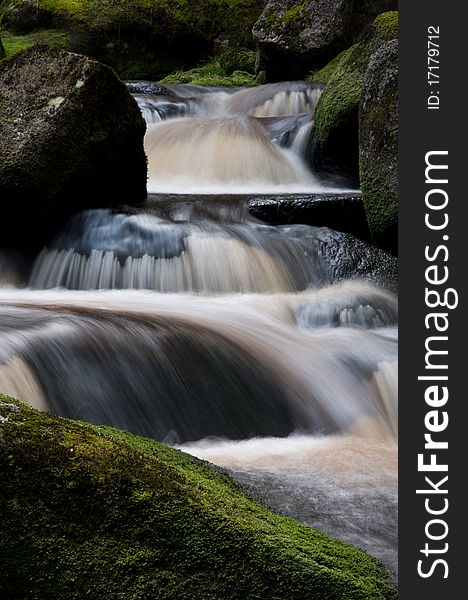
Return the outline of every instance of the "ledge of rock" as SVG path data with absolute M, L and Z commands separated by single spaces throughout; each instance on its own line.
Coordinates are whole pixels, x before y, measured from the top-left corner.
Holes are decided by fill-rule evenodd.
M 366 216 L 361 195 L 349 193 L 322 193 L 324 194 L 266 196 L 253 198 L 248 202 L 249 212 L 255 217 L 272 225 L 291 224 L 305 224 L 320 227 L 328 227 L 335 230 L 352 234 L 364 240 L 369 241 L 370 237 Z

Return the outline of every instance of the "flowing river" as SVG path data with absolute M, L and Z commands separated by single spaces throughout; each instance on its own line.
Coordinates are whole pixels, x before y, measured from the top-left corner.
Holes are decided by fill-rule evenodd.
M 89 211 L 76 215 L 29 268 L 18 269 L 13 256 L 0 255 L 0 390 L 59 415 L 107 424 L 161 440 L 227 469 L 251 495 L 276 510 L 363 548 L 384 562 L 396 578 L 397 562 L 397 339 L 396 260 L 348 234 L 305 225 L 269 226 L 250 216 L 245 200 L 252 194 L 305 194 L 342 192 L 340 176 L 324 182 L 308 167 L 313 146 L 313 115 L 321 90 L 303 82 L 273 84 L 245 90 L 227 90 L 186 85 L 153 86 L 136 82 L 129 84 L 148 124 L 145 145 L 148 158 L 148 200 L 142 207 Z

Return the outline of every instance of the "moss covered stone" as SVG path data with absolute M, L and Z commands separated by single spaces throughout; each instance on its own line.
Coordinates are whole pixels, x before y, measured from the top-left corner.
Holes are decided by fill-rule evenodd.
M 254 51 L 244 48 L 229 48 L 222 53 L 219 57 L 219 63 L 221 67 L 227 75 L 230 75 L 236 71 L 242 71 L 251 74 L 255 74 L 255 67 L 256 55 Z
M 262 0 L 198 0 L 192 3 L 185 0 L 120 0 L 116 3 L 105 0 L 3 0 L 6 5 L 10 4 L 4 18 L 4 27 L 11 33 L 31 33 L 31 18 L 35 18 L 41 27 L 51 28 L 69 35 L 71 50 L 97 59 L 115 69 L 122 78 L 159 79 L 172 72 L 191 67 L 208 55 L 213 53 L 217 42 L 222 38 L 230 46 L 252 46 L 251 29 L 262 9 Z
M 287 518 L 277 516 L 248 500 L 229 478 L 199 460 L 150 440 L 106 427 L 98 427 L 45 415 L 0 394 L 0 522 L 2 571 L 0 575 L 0 596 L 11 600 L 27 598 L 31 600 L 89 598 L 133 600 L 147 598 L 187 600 L 233 599 L 303 600 L 311 598 L 354 600 L 395 599 L 397 594 L 382 567 L 365 553 Z
M 391 40 L 378 48 L 372 56 L 364 78 L 363 93 L 359 115 L 360 181 L 369 227 L 376 245 L 394 254 L 397 254 L 398 212 L 398 167 L 397 163 L 398 145 L 398 49 L 397 40 Z
M 268 80 L 302 78 L 313 69 L 320 68 L 341 51 L 350 46 L 379 13 L 397 9 L 397 0 L 362 0 L 358 2 L 351 0 L 269 0 L 253 29 L 253 33 L 258 45 L 259 55 L 259 70 L 266 72 Z
M 42 246 L 70 214 L 82 209 L 140 202 L 146 197 L 146 159 L 143 147 L 145 125 L 138 107 L 125 86 L 110 68 L 81 56 L 45 46 L 36 46 L 1 62 L 0 70 L 0 207 L 3 230 L 0 244 L 4 247 L 36 248 Z
M 358 181 L 359 167 L 359 107 L 363 92 L 364 77 L 373 53 L 381 46 L 398 36 L 398 13 L 390 12 L 379 16 L 367 29 L 358 41 L 323 70 L 328 78 L 328 82 L 316 108 L 316 145 L 314 159 L 316 168 L 326 171 L 347 173 L 351 179 Z M 317 81 L 323 78 L 323 73 L 318 72 Z

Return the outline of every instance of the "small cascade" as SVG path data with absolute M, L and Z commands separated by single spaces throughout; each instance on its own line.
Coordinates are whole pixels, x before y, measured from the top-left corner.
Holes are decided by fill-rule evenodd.
M 246 89 L 228 89 L 190 85 L 131 82 L 130 88 L 148 124 L 145 142 L 148 161 L 150 196 L 143 206 L 90 210 L 76 214 L 50 244 L 34 258 L 0 254 L 0 390 L 60 415 L 121 428 L 175 445 L 226 468 L 272 507 L 368 550 L 394 570 L 396 563 L 397 317 L 397 263 L 393 257 L 346 233 L 305 225 L 269 226 L 249 216 L 249 201 L 272 202 L 301 191 L 303 202 L 319 191 L 321 202 L 328 202 L 330 187 L 316 178 L 308 163 L 314 135 L 314 111 L 323 88 L 306 82 L 283 82 Z
M 306 113 L 314 114 L 316 106 L 322 92 L 323 87 L 301 81 L 302 82 L 289 82 L 269 84 L 239 91 L 228 98 L 228 114 L 246 114 L 258 117 L 278 117 L 294 115 L 300 115 Z
M 274 190 L 280 187 L 287 189 L 320 189 L 319 184 L 301 161 L 299 157 L 291 151 L 283 149 L 271 142 L 264 129 L 256 120 L 250 117 L 234 117 L 227 119 L 206 119 L 195 118 L 166 121 L 149 127 L 145 139 L 145 147 L 149 164 L 149 175 L 148 188 L 149 192 L 171 192 L 183 189 L 190 191 L 200 191 L 219 190 L 228 186 L 237 190 Z
M 232 218 L 241 211 L 221 202 L 212 205 L 210 214 L 189 212 L 185 215 L 188 220 L 174 221 L 183 217 L 184 201 L 165 202 L 159 212 L 158 202 L 149 205 L 146 212 L 131 214 L 113 214 L 105 210 L 85 211 L 72 219 L 65 230 L 36 259 L 29 281 L 31 287 L 41 289 L 60 287 L 81 290 L 106 289 L 149 289 L 161 292 L 194 292 L 204 294 L 299 291 L 309 287 L 319 288 L 348 276 L 349 272 L 372 281 L 380 281 L 395 268 L 388 256 L 361 242 L 357 243 L 351 236 L 308 226 L 289 226 L 279 228 L 260 224 L 244 215 L 245 222 L 228 222 L 224 217 L 230 212 Z M 385 324 L 389 316 L 379 304 L 370 316 L 367 309 L 356 307 L 356 317 L 348 316 L 348 322 L 367 320 Z M 305 308 L 298 318 L 302 326 L 319 326 L 322 316 L 308 314 Z M 345 320 L 346 305 L 339 308 L 341 320 Z M 323 311 L 336 310 L 331 302 Z M 340 248 L 340 261 L 336 260 L 336 247 Z
M 153 192 L 177 192 L 185 191 L 216 193 L 228 186 L 232 187 L 231 193 L 247 191 L 266 192 L 270 191 L 311 192 L 323 189 L 306 164 L 305 159 L 313 131 L 313 116 L 322 88 L 306 82 L 288 82 L 264 85 L 248 89 L 206 88 L 199 86 L 177 84 L 163 86 L 170 95 L 158 96 L 140 94 L 134 95 L 148 124 L 145 144 L 149 165 L 148 191 Z
M 291 320 L 297 296 L 247 296 L 240 303 L 236 297 L 196 299 L 185 295 L 146 295 L 126 292 L 97 294 L 61 291 L 35 296 L 27 292 L 4 292 L 0 295 L 1 347 L 0 362 L 9 365 L 14 360 L 24 361 L 37 380 L 36 388 L 42 389 L 51 408 L 60 414 L 97 423 L 105 422 L 160 439 L 172 435 L 182 442 L 212 435 L 224 435 L 236 439 L 253 435 L 285 435 L 295 430 L 327 432 L 346 430 L 368 417 L 392 440 L 395 432 L 395 372 L 381 366 L 396 359 L 395 335 L 389 329 L 384 336 L 371 330 L 347 328 L 311 330 L 297 328 Z M 350 295 L 350 289 L 329 287 L 328 294 L 344 298 Z M 300 301 L 313 304 L 320 300 L 320 294 L 308 292 Z M 372 288 L 364 286 L 365 293 L 372 294 Z

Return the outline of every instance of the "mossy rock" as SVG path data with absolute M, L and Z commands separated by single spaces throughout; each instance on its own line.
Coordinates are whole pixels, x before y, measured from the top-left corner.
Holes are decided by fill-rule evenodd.
M 231 75 L 236 71 L 240 71 L 255 75 L 255 67 L 256 55 L 254 51 L 244 48 L 231 48 L 224 51 L 218 58 L 221 67 L 227 75 Z
M 259 71 L 264 71 L 269 81 L 304 78 L 312 69 L 320 68 L 340 52 L 352 45 L 363 31 L 379 13 L 397 9 L 397 0 L 362 0 L 358 2 L 351 0 L 269 0 L 253 29 L 253 34 L 257 43 L 259 55 L 258 65 Z
M 398 238 L 398 164 L 397 160 L 398 150 L 398 47 L 397 40 L 391 40 L 378 48 L 372 56 L 364 78 L 363 93 L 359 114 L 360 181 L 369 227 L 375 244 L 393 254 L 397 254 Z
M 248 500 L 228 477 L 195 458 L 152 441 L 106 427 L 98 427 L 49 416 L 0 394 L 0 501 L 2 518 L 0 522 L 2 572 L 0 576 L 0 596 L 12 600 L 68 600 L 88 597 L 102 600 L 120 598 L 131 600 L 147 598 L 187 600 L 233 599 L 304 600 L 308 598 L 354 600 L 395 599 L 396 592 L 382 567 L 365 553 L 287 518 L 278 516 Z
M 41 8 L 40 3 L 36 0 L 18 0 L 13 2 L 7 6 L 2 18 L 2 26 L 9 30 L 10 32 L 18 34 L 28 34 L 38 29 L 47 27 L 51 24 L 52 16 L 50 12 Z
M 145 124 L 137 105 L 125 86 L 111 69 L 95 61 L 48 46 L 36 46 L 1 62 L 0 69 L 0 202 L 3 229 L 1 243 L 3 247 L 35 250 L 47 242 L 68 217 L 81 209 L 141 202 L 146 196 L 146 159 L 143 147 Z
M 159 79 L 172 72 L 192 67 L 205 57 L 213 53 L 216 42 L 221 37 L 227 37 L 229 45 L 240 46 L 253 46 L 251 29 L 262 9 L 262 0 L 199 0 L 193 3 L 182 0 L 121 0 L 114 2 L 102 0 L 3 0 L 7 8 L 2 26 L 11 34 L 29 34 L 39 28 L 47 28 L 66 34 L 70 41 L 70 50 L 92 57 L 114 68 L 122 78 Z
M 359 107 L 363 93 L 364 77 L 373 53 L 381 46 L 398 36 L 398 12 L 380 14 L 354 45 L 338 57 L 329 65 L 317 73 L 312 79 L 319 82 L 328 79 L 327 84 L 316 108 L 315 132 L 316 136 L 313 162 L 316 169 L 320 171 L 344 174 L 357 184 L 359 180 Z

